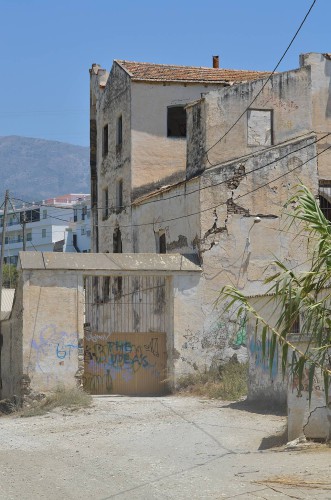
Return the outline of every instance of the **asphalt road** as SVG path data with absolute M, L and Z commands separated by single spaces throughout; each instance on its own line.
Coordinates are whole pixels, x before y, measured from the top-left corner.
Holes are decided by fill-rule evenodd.
M 114 499 L 220 499 L 237 498 L 247 500 L 259 498 L 264 499 L 312 498 L 331 499 L 331 448 L 322 447 L 306 451 L 284 451 L 284 447 L 270 448 L 272 444 L 279 444 L 284 429 L 285 417 L 261 414 L 245 410 L 245 405 L 240 403 L 233 406 L 219 401 L 207 401 L 189 397 L 168 396 L 159 398 L 95 397 L 93 407 L 79 411 L 57 410 L 45 416 L 22 418 L 12 416 L 0 418 L 0 499 L 42 499 L 99 500 Z

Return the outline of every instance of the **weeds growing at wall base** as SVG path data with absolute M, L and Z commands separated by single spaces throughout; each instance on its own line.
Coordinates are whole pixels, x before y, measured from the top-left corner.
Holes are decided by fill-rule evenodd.
M 215 369 L 211 369 L 204 372 L 198 372 L 185 375 L 179 378 L 176 385 L 179 393 L 187 393 L 204 397 L 231 401 L 239 399 L 247 394 L 247 385 L 248 363 L 241 363 L 231 360 L 228 363 Z
M 81 388 L 75 387 L 66 388 L 60 385 L 54 392 L 49 394 L 43 399 L 25 407 L 21 413 L 21 417 L 26 417 L 43 415 L 52 410 L 59 407 L 74 409 L 89 407 L 92 402 L 92 397 Z

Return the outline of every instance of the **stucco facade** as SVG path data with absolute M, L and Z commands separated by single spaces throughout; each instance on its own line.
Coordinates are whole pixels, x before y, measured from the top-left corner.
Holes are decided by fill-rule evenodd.
M 12 312 L 9 318 L 2 322 L 1 375 L 1 389 L 0 398 L 20 397 L 27 386 L 42 392 L 55 390 L 59 385 L 74 386 L 78 379 L 85 381 L 87 390 L 98 387 L 95 381 L 113 380 L 114 384 L 120 379 L 124 393 L 130 376 L 140 370 L 143 376 L 143 384 L 149 374 L 155 375 L 156 369 L 154 365 L 161 356 L 161 336 L 164 346 L 164 372 L 158 374 L 163 392 L 172 387 L 177 376 L 175 363 L 177 340 L 180 336 L 180 320 L 172 311 L 186 308 L 195 292 L 201 270 L 198 266 L 178 254 L 164 256 L 127 254 L 112 256 L 108 254 L 82 254 L 35 252 L 21 252 L 19 263 L 20 278 L 16 291 Z M 97 302 L 89 303 L 87 285 L 88 280 L 100 283 Z M 151 337 L 149 345 L 133 346 L 131 338 L 140 333 Z M 118 284 L 121 279 L 121 294 L 114 293 L 111 287 L 105 297 L 105 281 Z M 129 350 L 125 353 L 113 351 L 124 345 Z M 101 352 L 101 345 L 104 340 L 107 351 Z M 113 383 L 105 388 L 112 393 Z M 85 359 L 85 373 L 81 369 Z M 152 356 L 152 360 L 147 363 L 147 356 Z M 120 334 L 124 340 L 118 340 Z
M 226 86 L 232 85 L 234 81 L 248 80 L 260 77 L 258 72 L 224 70 L 217 68 L 196 68 L 138 63 L 115 60 L 109 73 L 97 65 L 93 65 L 90 71 L 91 177 L 91 198 L 93 218 L 93 252 L 116 252 L 113 236 L 116 229 L 120 227 L 122 252 L 130 252 L 133 245 L 130 205 L 135 199 L 146 193 L 161 187 L 185 179 L 186 171 L 186 139 L 184 130 L 172 134 L 169 125 L 168 113 L 170 108 L 183 108 L 190 102 L 200 98 L 205 93 Z
M 194 91 L 202 89 L 197 86 L 131 81 L 130 88 L 130 141 L 123 184 L 124 208 L 108 214 L 94 226 L 99 233 L 99 247 L 105 251 L 114 252 L 114 230 L 121 232 L 122 252 L 181 253 L 200 263 L 203 274 L 186 293 L 187 300 L 183 306 L 174 306 L 174 322 L 178 324 L 174 341 L 175 355 L 174 359 L 175 373 L 179 375 L 198 369 L 203 370 L 215 366 L 236 354 L 239 360 L 246 360 L 251 349 L 244 317 L 239 325 L 233 312 L 225 310 L 224 304 L 217 301 L 221 287 L 229 284 L 236 285 L 246 296 L 261 295 L 268 289 L 263 280 L 275 272 L 271 263 L 275 255 L 291 267 L 303 265 L 306 257 L 302 250 L 306 242 L 297 236 L 298 228 L 294 225 L 287 229 L 284 207 L 299 183 L 304 183 L 318 198 L 320 184 L 331 182 L 331 175 L 324 149 L 330 145 L 331 127 L 329 112 L 331 61 L 328 54 L 306 54 L 300 57 L 300 68 L 271 76 L 263 75 L 219 85 L 217 89 L 206 88 L 194 99 Z M 186 154 L 183 149 L 184 141 L 166 137 L 165 120 L 161 110 L 180 102 L 186 104 Z M 264 385 L 256 371 L 251 383 L 251 395 L 273 394 L 275 400 L 284 402 L 286 390 L 281 382 L 269 391 L 268 382 Z M 109 179 L 115 179 L 118 171 L 116 164 L 109 162 L 107 167 Z M 109 195 L 109 206 L 116 205 L 114 184 L 113 195 Z M 102 181 L 98 179 L 98 186 L 102 188 Z M 102 202 L 97 210 L 102 212 Z

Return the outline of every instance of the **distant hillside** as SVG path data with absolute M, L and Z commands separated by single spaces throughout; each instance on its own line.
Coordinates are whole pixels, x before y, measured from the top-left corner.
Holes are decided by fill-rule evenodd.
M 2 190 L 9 189 L 11 196 L 30 201 L 37 201 L 56 196 L 69 193 L 90 193 L 89 168 L 89 148 L 54 141 L 16 136 L 0 137 L 0 184 Z M 0 192 L 0 200 L 5 193 Z

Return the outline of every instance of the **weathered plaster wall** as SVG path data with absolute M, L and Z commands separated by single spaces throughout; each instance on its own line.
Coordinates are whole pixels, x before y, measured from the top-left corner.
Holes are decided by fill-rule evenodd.
M 308 53 L 301 56 L 300 61 L 301 65 L 310 67 L 311 75 L 311 89 L 312 111 L 312 129 L 317 133 L 319 138 L 331 132 L 331 54 Z M 330 164 L 328 154 L 321 154 L 318 159 L 319 173 L 319 178 L 327 180 L 331 180 Z M 331 135 L 317 143 L 318 153 L 320 153 L 325 149 L 331 145 Z
M 200 98 L 201 94 L 220 87 L 220 85 L 184 84 L 152 83 L 132 82 L 132 189 L 163 179 L 177 172 L 181 172 L 185 177 L 186 157 L 186 138 L 167 137 L 167 106 L 185 106 L 190 102 Z
M 262 402 L 269 406 L 282 407 L 286 406 L 287 396 L 287 377 L 283 381 L 281 359 L 281 351 L 277 342 L 274 359 L 271 370 L 268 355 L 271 338 L 267 338 L 265 353 L 267 355 L 263 356 L 262 339 L 262 330 L 260 327 L 256 333 L 255 329 L 255 321 L 254 317 L 249 317 L 247 324 L 247 343 L 249 367 L 248 390 L 248 400 Z M 256 310 L 271 326 L 275 326 L 278 318 L 274 305 L 270 301 L 270 297 L 265 297 L 259 296 L 250 299 L 250 303 Z
M 54 389 L 58 384 L 69 385 L 75 385 L 75 377 L 78 367 L 78 339 L 83 337 L 83 305 L 84 301 L 82 285 L 82 276 L 70 271 L 37 271 L 23 272 L 23 374 L 28 375 L 31 381 L 31 385 L 34 390 L 43 391 Z
M 153 197 L 148 197 L 134 204 L 132 208 L 133 240 L 132 251 L 136 253 L 140 252 L 153 253 L 158 253 L 158 240 L 160 232 L 165 232 L 166 238 L 167 253 L 198 254 L 198 244 L 200 229 L 198 208 L 199 204 L 199 179 L 186 183 L 182 183 Z
M 214 366 L 236 354 L 241 361 L 247 359 L 248 338 L 244 318 L 238 323 L 235 315 L 224 311 L 224 304 L 215 305 L 221 288 L 228 284 L 235 285 L 247 295 L 261 294 L 268 288 L 262 282 L 277 269 L 269 263 L 277 256 L 290 266 L 295 266 L 306 259 L 304 251 L 306 240 L 297 237 L 295 225 L 288 233 L 282 213 L 283 206 L 293 193 L 298 182 L 304 182 L 317 196 L 318 182 L 316 160 L 312 159 L 316 154 L 315 135 L 268 148 L 258 155 L 253 155 L 206 170 L 201 176 L 168 190 L 164 193 L 141 200 L 133 209 L 135 252 L 157 252 L 155 237 L 160 229 L 166 231 L 169 252 L 196 253 L 203 265 L 202 277 L 187 293 L 183 290 L 183 297 L 189 298 L 184 306 L 179 299 L 175 307 L 174 320 L 179 325 L 175 337 L 175 348 L 178 352 L 177 373 Z M 265 383 L 256 371 L 255 380 L 263 387 L 269 384 L 268 375 Z M 181 248 L 177 243 L 186 239 L 189 245 Z M 257 216 L 261 219 L 259 223 L 253 222 Z
M 113 232 L 120 223 L 125 226 L 127 222 L 126 212 L 121 213 L 116 208 L 116 184 L 121 179 L 123 183 L 123 204 L 129 207 L 131 200 L 131 84 L 129 76 L 115 63 L 114 64 L 106 85 L 96 105 L 96 125 L 97 131 L 96 152 L 98 187 L 97 196 L 98 200 L 97 219 L 99 238 L 99 252 L 113 252 Z M 116 134 L 117 120 L 122 115 L 122 144 L 116 145 Z M 125 248 L 130 244 L 131 236 L 131 230 L 122 231 L 123 251 L 129 251 Z M 103 127 L 108 124 L 108 153 L 103 155 Z M 108 217 L 105 213 L 105 204 L 102 192 L 108 188 Z
M 206 123 L 201 126 L 206 128 L 201 132 L 205 137 L 204 151 L 211 148 L 201 168 L 209 168 L 220 163 L 249 154 L 267 147 L 269 143 L 253 145 L 249 140 L 248 117 L 250 112 L 243 113 L 248 108 L 255 110 L 270 110 L 272 121 L 272 139 L 271 144 L 278 144 L 309 132 L 313 131 L 311 101 L 311 76 L 310 67 L 304 67 L 300 69 L 274 75 L 252 105 L 250 105 L 267 80 L 259 80 L 224 88 L 207 94 L 200 105 L 202 112 L 206 117 Z M 188 175 L 199 158 L 200 144 L 195 143 L 190 146 L 190 159 Z M 236 119 L 243 115 L 235 126 L 229 131 Z M 190 128 L 188 138 L 197 133 Z M 197 112 L 194 107 L 187 112 Z M 190 119 L 190 123 L 194 126 L 194 120 Z M 218 140 L 225 134 L 224 140 Z
M 309 368 L 305 367 L 302 386 L 300 391 L 298 377 L 289 377 L 287 397 L 288 415 L 288 437 L 289 441 L 302 436 L 312 439 L 331 440 L 331 404 L 326 406 L 325 390 L 323 376 L 320 370 L 316 369 L 314 376 L 312 390 L 311 401 L 309 405 Z M 302 342 L 294 342 L 299 349 L 304 352 L 307 346 Z M 329 387 L 329 401 L 331 401 L 331 387 Z
M 1 372 L 2 388 L 0 391 L 0 399 L 10 398 L 14 395 L 20 397 L 21 393 L 21 383 L 23 371 L 22 356 L 22 338 L 23 324 L 22 283 L 20 280 L 16 291 L 11 315 L 10 319 L 2 322 L 1 328 L 1 332 L 3 336 L 3 345 L 1 351 Z

